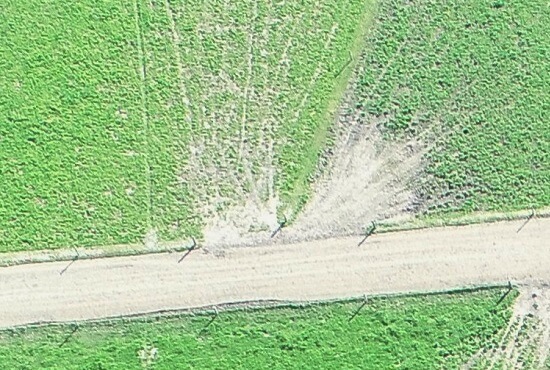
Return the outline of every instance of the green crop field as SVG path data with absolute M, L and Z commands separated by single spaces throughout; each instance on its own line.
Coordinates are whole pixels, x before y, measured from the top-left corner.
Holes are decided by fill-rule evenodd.
M 443 212 L 506 211 L 550 205 L 550 64 L 549 14 L 544 0 L 461 0 L 457 3 L 429 0 L 272 1 L 118 0 L 83 1 L 68 5 L 60 0 L 10 1 L 0 4 L 0 218 L 0 252 L 78 246 L 91 246 L 177 240 L 200 236 L 206 220 L 250 199 L 257 204 L 278 204 L 277 213 L 295 216 L 307 201 L 321 152 L 333 138 L 327 133 L 356 63 L 361 62 L 358 79 L 353 85 L 355 109 L 366 123 L 380 122 L 389 135 L 425 137 L 431 148 L 424 157 L 424 174 L 415 181 L 418 211 L 437 217 Z
M 355 89 L 357 109 L 361 112 L 366 122 L 373 119 L 380 121 L 389 134 L 429 137 L 426 132 L 437 138 L 426 156 L 425 175 L 416 183 L 421 211 L 436 215 L 442 212 L 466 212 L 484 210 L 516 210 L 550 205 L 550 37 L 548 31 L 550 16 L 547 0 L 489 0 L 431 1 L 387 0 L 380 3 L 375 25 L 371 30 L 364 53 L 364 68 Z
M 371 7 L 367 0 L 352 0 L 344 3 L 334 0 L 290 2 L 159 0 L 144 1 L 86 0 L 71 4 L 58 0 L 11 1 L 0 3 L 0 239 L 0 251 L 6 251 L 140 242 L 147 234 L 152 239 L 171 240 L 200 235 L 204 218 L 241 201 L 251 192 L 261 199 L 280 197 L 282 210 L 299 208 L 308 198 L 308 180 L 314 171 L 333 111 L 345 87 L 350 51 L 358 52 Z
M 56 246 L 69 246 L 77 242 L 86 245 L 98 243 L 129 242 L 144 236 L 147 230 L 148 195 L 146 173 L 146 138 L 140 96 L 139 59 L 135 41 L 135 25 L 131 22 L 134 14 L 121 2 L 80 3 L 70 10 L 63 2 L 32 1 L 5 1 L 0 7 L 0 189 L 2 196 L 0 207 L 0 251 Z
M 303 308 L 279 308 L 221 312 L 217 317 L 205 314 L 155 319 L 114 321 L 106 323 L 23 328 L 0 332 L 0 364 L 7 369 L 160 369 L 189 368 L 212 369 L 261 369 L 266 368 L 327 369 L 342 368 L 381 369 L 453 369 L 464 363 L 481 348 L 490 348 L 496 344 L 511 314 L 510 305 L 514 300 L 515 292 L 496 305 L 505 290 L 492 289 L 462 294 L 450 294 L 387 298 L 373 298 L 360 310 L 362 303 L 357 301 L 307 306 Z

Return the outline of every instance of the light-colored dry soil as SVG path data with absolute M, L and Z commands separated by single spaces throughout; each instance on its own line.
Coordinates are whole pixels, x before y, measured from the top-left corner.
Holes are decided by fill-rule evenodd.
M 0 269 L 0 328 L 38 322 L 80 320 L 245 301 L 266 300 L 301 301 L 350 297 L 365 294 L 445 289 L 473 284 L 511 281 L 520 283 L 539 284 L 550 281 L 550 219 L 534 218 L 518 233 L 522 221 L 431 229 L 373 235 L 359 247 L 360 237 L 345 237 L 283 245 L 217 249 L 209 250 L 205 248 L 193 251 L 179 263 L 182 254 L 158 254 L 90 260 L 76 260 L 61 274 L 69 263 L 59 262 L 13 266 Z
M 422 159 L 429 147 L 423 142 L 431 140 L 384 140 L 375 122 L 364 125 L 354 117 L 342 116 L 335 126 L 337 140 L 332 152 L 314 184 L 310 201 L 291 224 L 279 238 L 290 243 L 362 233 L 373 220 L 410 217 L 415 200 L 415 193 L 411 186 L 414 179 L 422 169 Z M 271 197 L 266 201 L 261 201 L 253 191 L 243 204 L 222 212 L 208 222 L 205 232 L 205 242 L 208 246 L 223 248 L 229 246 L 267 244 L 271 242 L 270 237 L 273 230 L 277 228 L 278 222 L 276 213 L 279 202 L 278 197 Z M 293 218 L 292 213 L 287 213 L 288 218 Z

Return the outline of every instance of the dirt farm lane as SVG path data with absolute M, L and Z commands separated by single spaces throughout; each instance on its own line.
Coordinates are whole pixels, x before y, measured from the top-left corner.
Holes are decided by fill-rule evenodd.
M 192 251 L 179 263 L 182 253 L 158 254 L 76 261 L 61 275 L 68 262 L 39 263 L 0 268 L 0 328 L 39 322 L 80 320 L 176 309 L 190 308 L 234 302 L 261 300 L 296 301 L 341 298 L 367 294 L 444 289 L 479 283 L 550 281 L 550 219 L 534 218 L 519 232 L 524 220 L 457 227 L 438 228 L 373 235 L 360 246 L 361 237 L 347 237 L 284 245 L 233 248 L 210 252 L 206 249 Z

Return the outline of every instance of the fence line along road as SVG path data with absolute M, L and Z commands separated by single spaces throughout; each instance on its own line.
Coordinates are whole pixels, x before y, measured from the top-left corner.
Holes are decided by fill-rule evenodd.
M 284 245 L 226 249 L 221 253 L 210 253 L 203 249 L 195 250 L 178 263 L 182 253 L 148 255 L 76 261 L 61 275 L 68 262 L 41 263 L 0 268 L 0 328 L 39 322 L 82 320 L 167 310 L 173 310 L 242 301 L 267 300 L 297 301 L 342 298 L 367 294 L 444 289 L 471 284 L 534 280 L 550 281 L 550 219 L 534 218 L 518 233 L 523 221 L 428 229 L 373 235 L 358 247 L 359 237 L 347 237 Z

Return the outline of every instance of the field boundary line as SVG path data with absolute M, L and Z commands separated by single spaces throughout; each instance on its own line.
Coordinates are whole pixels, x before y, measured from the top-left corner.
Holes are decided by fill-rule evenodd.
M 275 198 L 276 193 L 275 174 L 276 171 L 274 143 L 276 139 L 278 128 L 272 116 L 279 105 L 275 103 L 284 92 L 280 87 L 276 89 L 275 83 L 272 83 L 269 89 L 265 89 L 262 95 L 264 95 L 274 103 L 272 106 L 268 106 L 260 124 L 268 133 L 269 141 L 267 148 L 267 153 L 265 161 L 266 165 L 269 169 L 268 176 L 268 196 L 270 200 Z M 276 69 L 274 73 L 266 73 L 266 82 L 272 81 L 276 82 L 282 79 L 282 85 L 288 84 L 288 80 L 290 68 L 290 63 L 287 62 L 288 54 L 292 46 L 293 37 L 289 37 L 286 41 L 281 55 L 277 58 Z M 294 35 L 297 25 L 295 21 L 292 24 L 288 35 Z M 272 13 L 272 2 L 269 0 L 270 10 Z
M 179 32 L 177 30 L 173 12 L 171 7 L 170 0 L 164 0 L 166 11 L 167 16 L 170 23 L 170 29 L 172 37 L 172 42 L 174 47 L 174 51 L 178 73 L 180 96 L 182 102 L 186 108 L 186 113 L 185 118 L 188 123 L 192 123 L 192 113 L 190 105 L 190 101 L 188 93 L 184 83 L 185 80 L 184 77 L 185 76 L 183 64 L 181 58 L 181 52 L 179 44 L 180 44 L 181 40 Z
M 105 258 L 111 258 L 151 254 L 174 253 L 187 251 L 192 248 L 193 244 L 192 240 L 177 240 L 175 241 L 160 241 L 154 246 L 147 246 L 143 243 L 127 244 L 120 244 L 94 247 L 62 248 L 32 251 L 5 252 L 0 254 L 0 268 L 19 265 L 54 262 L 69 261 L 73 260 L 78 252 L 78 260 Z M 455 218 L 450 217 L 439 219 L 420 220 L 416 219 L 408 220 L 390 220 L 377 222 L 376 234 L 425 229 L 465 226 L 469 225 L 524 220 L 532 214 L 532 210 L 523 210 L 506 213 L 477 213 Z M 288 244 L 288 242 L 273 241 L 268 234 L 264 242 L 251 246 L 255 247 Z M 536 218 L 550 218 L 550 206 L 542 209 L 535 209 Z M 364 237 L 364 233 L 360 229 L 355 233 L 349 233 L 334 235 L 330 238 L 355 236 L 359 238 Z M 242 245 L 227 245 L 232 248 L 248 247 L 252 245 L 244 244 Z M 294 241 L 296 242 L 312 241 L 304 239 Z
M 163 309 L 146 312 L 136 312 L 131 314 L 71 321 L 45 321 L 13 326 L 8 328 L 0 328 L 0 333 L 20 329 L 49 326 L 62 326 L 78 324 L 101 324 L 117 322 L 145 322 L 159 318 L 177 318 L 187 316 L 205 316 L 210 314 L 260 310 L 292 308 L 296 309 L 340 303 L 357 302 L 363 302 L 366 295 L 360 295 L 333 299 L 311 300 L 296 301 L 271 299 L 247 300 L 221 303 L 219 304 L 177 309 Z M 388 299 L 419 297 L 459 294 L 464 294 L 496 289 L 509 289 L 509 282 L 495 283 L 474 284 L 446 289 L 419 291 L 401 291 L 367 294 L 368 298 L 381 300 Z M 513 290 L 517 291 L 522 284 L 512 283 Z
M 242 111 L 240 119 L 239 146 L 239 151 L 238 155 L 239 161 L 242 165 L 246 176 L 250 184 L 249 184 L 252 190 L 252 194 L 256 193 L 256 182 L 253 175 L 248 154 L 245 154 L 246 138 L 247 133 L 246 130 L 249 112 L 250 96 L 250 86 L 253 75 L 254 45 L 256 42 L 256 38 L 253 32 L 250 29 L 247 33 L 248 53 L 246 58 L 247 60 L 247 66 L 246 79 L 243 94 Z M 257 2 L 254 1 L 252 18 L 252 22 L 257 21 L 258 15 Z
M 146 65 L 144 44 L 141 23 L 142 19 L 140 6 L 139 3 L 140 0 L 134 0 L 133 3 L 134 7 L 136 34 L 138 48 L 139 64 L 140 64 L 139 73 L 141 80 L 140 88 L 141 102 L 142 118 L 144 126 L 145 142 L 145 150 L 146 172 L 148 191 L 148 202 L 147 206 L 148 234 L 153 227 L 152 180 L 152 172 L 150 158 L 149 154 L 151 149 L 149 135 L 150 137 L 150 127 L 147 107 L 148 107 L 146 84 Z

